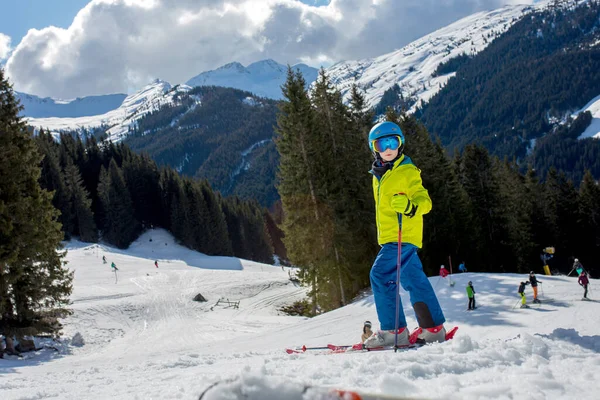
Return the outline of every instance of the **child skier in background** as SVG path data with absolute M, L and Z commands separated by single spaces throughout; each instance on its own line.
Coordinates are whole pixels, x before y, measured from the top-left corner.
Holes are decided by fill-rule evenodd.
M 468 310 L 473 310 L 476 308 L 475 297 L 475 291 L 473 285 L 471 281 L 469 281 L 467 286 L 466 289 L 469 300 L 468 306 Z
M 373 176 L 373 190 L 375 199 L 378 242 L 381 247 L 370 272 L 370 279 L 381 329 L 364 342 L 366 348 L 394 345 L 396 332 L 399 346 L 405 346 L 419 339 L 425 342 L 440 342 L 445 340 L 446 332 L 443 325 L 445 318 L 434 291 L 423 270 L 416 250 L 422 246 L 423 226 L 423 215 L 431 211 L 432 203 L 427 190 L 423 187 L 419 169 L 413 164 L 411 159 L 403 154 L 405 139 L 400 127 L 394 123 L 385 121 L 376 125 L 369 132 L 369 146 L 375 157 L 371 172 Z M 408 293 L 420 327 L 410 336 L 401 303 L 396 314 L 397 274 L 398 240 L 401 216 L 402 218 L 402 233 L 400 283 Z M 398 318 L 398 332 L 394 331 L 396 318 Z
M 582 298 L 587 300 L 587 296 L 588 290 L 589 280 L 585 271 L 582 271 L 579 277 L 578 282 L 584 289 L 584 294 Z
M 459 266 L 459 268 L 458 266 L 459 272 L 463 273 L 467 272 L 467 269 L 463 261 Z
M 541 303 L 541 301 L 537 298 L 538 290 L 537 286 L 539 285 L 537 284 L 542 282 L 538 280 L 537 281 L 536 275 L 535 277 L 534 271 L 530 271 L 529 280 L 530 283 L 533 290 L 533 303 Z
M 112 267 L 113 271 L 117 271 L 118 269 L 115 263 L 113 261 L 111 264 L 111 269 Z
M 372 325 L 370 321 L 365 321 L 363 328 L 363 332 L 361 336 L 361 342 L 364 343 L 367 339 L 373 335 L 373 333 L 371 329 Z
M 446 269 L 444 265 L 441 265 L 439 275 L 443 278 L 445 278 L 449 275 L 449 271 Z
M 523 281 L 525 282 L 521 282 L 519 287 L 518 292 L 520 294 L 521 298 L 521 308 L 525 308 L 529 307 L 526 305 L 526 297 L 524 293 L 525 289 L 526 286 L 530 284 L 529 281 Z

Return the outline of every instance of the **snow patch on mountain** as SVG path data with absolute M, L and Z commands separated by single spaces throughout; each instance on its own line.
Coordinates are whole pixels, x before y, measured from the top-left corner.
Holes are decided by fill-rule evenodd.
M 579 114 L 580 112 L 589 111 L 592 115 L 593 118 L 591 123 L 585 131 L 580 135 L 579 139 L 591 138 L 600 139 L 600 96 L 598 96 L 592 100 L 578 112 L 575 114 Z
M 37 128 L 49 129 L 54 135 L 66 130 L 76 130 L 82 128 L 90 128 L 102 126 L 108 126 L 108 139 L 117 142 L 123 139 L 128 133 L 130 128 L 141 118 L 147 114 L 157 110 L 164 105 L 177 103 L 175 99 L 178 94 L 188 92 L 192 88 L 183 84 L 173 87 L 167 82 L 157 79 L 134 94 L 127 96 L 120 106 L 116 109 L 100 115 L 74 118 L 26 118 L 28 124 Z
M 340 62 L 327 69 L 327 73 L 344 96 L 345 101 L 349 101 L 351 85 L 355 83 L 365 92 L 366 102 L 371 106 L 377 106 L 385 91 L 398 84 L 404 96 L 416 98 L 418 104 L 420 100 L 427 101 L 441 89 L 454 74 L 449 74 L 437 77 L 433 76 L 438 65 L 462 54 L 473 55 L 485 49 L 492 40 L 505 32 L 529 10 L 543 8 L 550 1 L 542 1 L 533 6 L 519 5 L 506 7 L 492 11 L 473 14 L 419 39 L 396 51 L 374 58 L 355 61 Z
M 270 59 L 254 62 L 246 67 L 237 62 L 232 62 L 214 70 L 204 72 L 188 80 L 186 84 L 193 87 L 198 86 L 216 86 L 229 87 L 251 92 L 259 96 L 275 99 L 282 99 L 281 85 L 286 81 L 287 66 Z M 317 79 L 318 69 L 302 64 L 297 64 L 291 67 L 300 71 L 303 75 L 308 85 Z
M 104 114 L 119 107 L 128 95 L 122 94 L 116 94 L 96 96 L 88 96 L 71 100 L 66 100 L 54 99 L 49 97 L 43 98 L 33 95 L 21 92 L 14 92 L 16 97 L 19 101 L 23 108 L 20 114 L 25 117 L 37 118 L 60 117 L 68 117 L 72 118 L 92 116 L 97 115 Z

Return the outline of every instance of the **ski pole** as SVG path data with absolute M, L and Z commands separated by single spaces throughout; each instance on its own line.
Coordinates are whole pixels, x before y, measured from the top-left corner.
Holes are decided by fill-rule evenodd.
M 514 310 L 518 304 L 518 303 L 522 301 L 520 298 L 520 301 L 519 299 L 511 309 L 512 310 Z
M 396 284 L 397 282 L 396 301 L 395 329 L 395 334 L 394 349 L 395 353 L 398 349 L 398 339 L 399 319 L 400 297 L 400 280 L 401 258 L 402 234 L 402 214 L 399 213 L 398 216 L 399 229 L 398 230 L 398 242 L 397 265 L 397 277 Z
M 540 282 L 541 287 L 542 291 L 542 296 L 546 297 L 544 295 L 543 282 Z

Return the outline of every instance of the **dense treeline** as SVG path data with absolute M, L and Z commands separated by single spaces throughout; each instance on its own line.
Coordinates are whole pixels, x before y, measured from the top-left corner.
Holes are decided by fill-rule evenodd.
M 137 155 L 126 144 L 98 143 L 93 136 L 85 143 L 78 137 L 63 134 L 58 142 L 43 130 L 34 138 L 43 157 L 40 183 L 43 188 L 53 192 L 53 204 L 60 212 L 59 218 L 66 238 L 76 237 L 89 242 L 97 241 L 99 231 L 102 240 L 124 249 L 145 229 L 159 227 L 167 229 L 186 247 L 211 255 L 229 255 L 264 262 L 272 262 L 272 244 L 266 229 L 261 207 L 255 202 L 243 201 L 236 197 L 225 198 L 214 192 L 206 180 L 199 180 L 181 176 L 171 168 L 161 168 L 146 154 Z
M 425 216 L 424 244 L 420 254 L 426 272 L 430 275 L 438 274 L 440 264 L 465 262 L 470 271 L 526 273 L 531 270 L 541 272 L 543 264 L 540 257 L 543 247 L 554 246 L 557 252 L 550 268 L 568 273 L 575 257 L 579 258 L 587 269 L 595 273 L 600 272 L 597 255 L 600 250 L 600 188 L 588 170 L 578 190 L 563 174 L 551 169 L 543 183 L 532 169 L 523 174 L 516 163 L 493 156 L 481 145 L 469 144 L 451 160 L 440 141 L 433 142 L 425 126 L 413 116 L 397 113 L 389 107 L 385 119 L 400 123 L 406 138 L 406 152 L 422 171 L 423 185 L 428 189 L 433 202 L 433 210 Z M 285 99 L 278 120 L 277 148 L 280 153 L 279 190 L 283 202 L 285 242 L 290 260 L 301 268 L 300 280 L 311 286 L 313 310 L 336 308 L 369 284 L 369 270 L 376 253 L 374 206 L 369 169 L 373 157 L 368 153 L 367 133 L 374 120 L 355 87 L 350 106 L 343 105 L 339 92 L 332 88 L 326 75 L 322 71 L 310 95 L 304 88 L 303 77 L 290 71 L 283 89 Z
M 24 123 L 18 116 L 20 109 L 12 88 L 4 76 L 4 72 L 0 68 L 0 335 L 6 338 L 6 352 L 15 353 L 14 337 L 24 346 L 23 338 L 28 335 L 48 334 L 58 335 L 61 328 L 59 318 L 63 318 L 70 313 L 66 308 L 72 288 L 73 275 L 64 265 L 65 252 L 60 250 L 63 235 L 58 220 L 58 212 L 51 202 L 52 194 L 41 188 L 39 182 L 42 157 Z M 75 206 L 68 213 L 80 212 L 76 204 L 83 202 L 76 188 L 78 182 L 73 170 L 67 163 L 63 181 L 65 186 L 64 197 L 72 201 Z M 77 218 L 68 217 L 69 223 Z M 0 346 L 0 358 L 4 347 Z
M 434 77 L 444 75 L 455 72 L 464 64 L 471 58 L 466 54 L 461 54 L 446 61 L 439 64 L 436 69 L 432 75 Z
M 209 86 L 195 88 L 186 93 L 180 93 L 172 105 L 166 106 L 141 118 L 125 141 L 135 152 L 147 152 L 158 164 L 171 166 L 185 175 L 208 180 L 213 188 L 225 195 L 236 195 L 245 199 L 254 199 L 264 206 L 270 207 L 278 198 L 273 182 L 275 177 L 278 155 L 272 142 L 276 121 L 277 101 L 257 97 L 248 92 L 229 88 Z
M 491 43 L 485 50 L 471 58 L 462 57 L 455 77 L 450 79 L 445 87 L 425 105 L 420 116 L 430 131 L 441 138 L 442 143 L 450 149 L 462 149 L 470 143 L 479 143 L 499 157 L 517 158 L 523 167 L 531 160 L 540 174 L 545 176 L 552 167 L 562 170 L 578 183 L 588 167 L 596 177 L 600 176 L 600 159 L 590 155 L 598 154 L 600 143 L 590 140 L 577 143 L 575 138 L 563 142 L 558 134 L 544 142 L 543 136 L 553 134 L 565 116 L 581 108 L 600 93 L 600 50 L 596 44 L 600 36 L 600 2 L 594 0 L 569 7 L 559 6 L 543 11 L 531 13 L 517 22 L 505 33 Z M 544 149 L 531 151 L 532 139 L 538 139 L 536 145 L 547 146 L 552 142 L 553 148 L 550 153 Z

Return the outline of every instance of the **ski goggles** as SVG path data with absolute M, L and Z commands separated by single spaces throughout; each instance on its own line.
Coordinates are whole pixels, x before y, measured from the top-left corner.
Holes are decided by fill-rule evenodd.
M 383 152 L 388 149 L 395 150 L 399 148 L 401 144 L 400 136 L 384 136 L 386 137 L 379 138 L 371 141 L 371 149 L 379 153 Z

